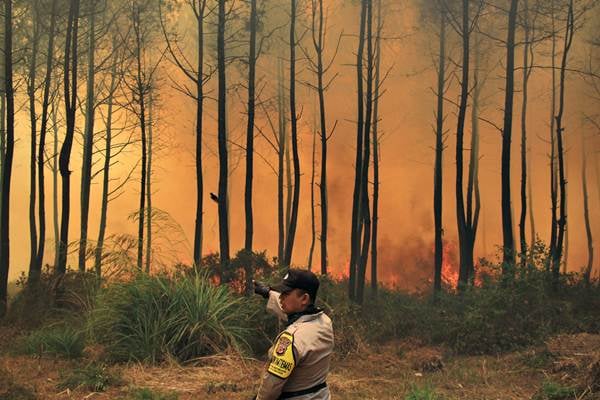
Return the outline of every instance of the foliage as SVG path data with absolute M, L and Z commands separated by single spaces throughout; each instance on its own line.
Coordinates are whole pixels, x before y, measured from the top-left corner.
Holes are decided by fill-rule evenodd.
M 20 348 L 24 353 L 28 354 L 41 356 L 47 354 L 63 356 L 67 358 L 78 358 L 82 356 L 85 343 L 84 333 L 69 326 L 61 325 L 56 326 L 51 326 L 34 331 L 24 338 Z
M 62 321 L 75 315 L 82 315 L 93 306 L 93 301 L 98 284 L 97 278 L 93 274 L 70 271 L 62 275 L 56 275 L 51 267 L 46 265 L 40 276 L 39 282 L 29 283 L 26 275 L 22 274 L 16 284 L 21 289 L 15 296 L 8 310 L 7 322 L 28 329 L 35 329 L 54 320 Z
M 438 395 L 431 387 L 427 386 L 420 387 L 418 386 L 412 386 L 408 393 L 404 397 L 405 400 L 442 400 L 442 396 Z
M 533 400 L 561 400 L 574 398 L 576 394 L 576 390 L 570 387 L 551 381 L 545 381 L 542 386 L 540 390 L 534 395 Z
M 158 276 L 138 275 L 131 281 L 123 283 L 115 283 L 102 290 L 97 297 L 97 304 L 89 319 L 90 332 L 97 341 L 105 345 L 112 358 L 118 360 L 160 361 L 172 356 L 183 361 L 231 349 L 241 351 L 247 348 L 248 340 L 253 333 L 251 328 L 252 310 L 243 305 L 243 299 L 235 295 L 225 286 L 216 286 L 210 282 L 207 276 L 196 273 L 191 275 L 178 275 L 172 278 L 165 275 Z
M 93 392 L 103 392 L 111 386 L 122 384 L 122 379 L 109 371 L 105 365 L 101 365 L 92 363 L 80 368 L 75 369 L 65 376 L 63 376 L 58 386 L 59 389 L 68 389 L 73 390 L 80 387 Z
M 127 400 L 177 400 L 178 396 L 176 392 L 163 393 L 154 391 L 148 388 L 134 388 L 128 393 Z

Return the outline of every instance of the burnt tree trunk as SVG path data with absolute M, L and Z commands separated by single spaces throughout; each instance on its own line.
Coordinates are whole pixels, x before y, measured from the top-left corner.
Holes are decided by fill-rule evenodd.
M 252 199 L 253 177 L 254 132 L 255 108 L 255 97 L 256 63 L 257 59 L 256 50 L 256 37 L 258 21 L 257 20 L 257 0 L 251 0 L 250 21 L 249 20 L 250 32 L 248 66 L 248 114 L 246 138 L 246 170 L 245 193 L 245 216 L 246 220 L 245 235 L 245 250 L 248 254 L 252 252 L 253 236 L 253 222 Z
M 587 285 L 590 284 L 594 255 L 592 231 L 590 219 L 587 183 L 587 161 L 585 137 L 584 131 L 582 128 L 582 145 L 581 143 L 582 151 L 582 189 L 584 210 L 584 216 L 588 253 L 588 258 L 587 265 L 584 271 L 584 280 Z
M 37 192 L 36 169 L 37 131 L 37 124 L 38 116 L 36 112 L 36 99 L 37 85 L 36 81 L 37 75 L 37 54 L 39 50 L 40 30 L 40 24 L 38 12 L 39 5 L 37 1 L 31 1 L 31 11 L 32 17 L 31 50 L 27 82 L 27 93 L 29 102 L 30 132 L 31 138 L 30 145 L 30 185 L 29 208 L 30 259 L 29 268 L 29 281 L 33 282 L 38 280 L 40 271 L 37 268 L 36 262 L 37 258 L 38 242 L 36 216 L 36 196 Z
M 433 203 L 434 213 L 435 239 L 434 262 L 434 296 L 441 291 L 442 277 L 443 247 L 443 203 L 442 199 L 443 195 L 443 161 L 444 139 L 444 96 L 446 80 L 446 29 L 447 23 L 446 8 L 441 3 L 440 6 L 439 58 L 437 76 L 437 95 L 436 128 L 435 163 L 434 170 L 434 199 Z
M 45 181 L 44 177 L 45 167 L 45 155 L 46 137 L 48 126 L 48 120 L 52 74 L 54 62 L 54 38 L 56 29 L 57 7 L 58 0 L 52 0 L 50 30 L 48 34 L 48 42 L 46 60 L 46 75 L 44 81 L 41 122 L 40 127 L 40 137 L 38 149 L 38 183 L 39 197 L 38 208 L 39 230 L 39 237 L 36 264 L 36 271 L 41 271 L 45 251 L 46 229 L 45 202 Z
M 12 0 L 4 0 L 4 54 L 5 74 L 4 78 L 5 84 L 6 110 L 6 146 L 5 150 L 2 174 L 2 191 L 0 195 L 1 206 L 0 211 L 0 319 L 6 314 L 7 306 L 7 289 L 9 269 L 10 252 L 10 238 L 9 234 L 10 220 L 10 196 L 12 169 L 14 149 L 14 102 L 13 81 L 12 48 Z
M 197 199 L 196 204 L 194 239 L 194 262 L 197 267 L 201 265 L 202 255 L 203 221 L 203 166 L 202 148 L 203 126 L 204 78 L 204 20 L 206 4 L 206 0 L 198 0 L 197 8 L 194 1 L 194 11 L 196 16 L 198 39 L 198 62 L 197 75 L 195 79 L 197 95 L 196 104 L 196 125 L 195 129 L 196 137 L 196 151 L 195 158 Z
M 290 110 L 291 134 L 291 141 L 294 172 L 294 183 L 291 213 L 289 227 L 287 232 L 284 259 L 284 265 L 289 267 L 291 265 L 293 248 L 298 217 L 300 194 L 300 165 L 298 143 L 296 106 L 296 31 L 295 27 L 296 23 L 297 4 L 297 0 L 290 0 L 291 11 L 290 30 L 289 38 L 290 42 Z
M 278 68 L 277 72 L 278 86 L 278 137 L 278 164 L 277 187 L 278 221 L 278 264 L 282 266 L 284 254 L 285 238 L 285 233 L 287 229 L 287 219 L 284 210 L 284 162 L 286 151 L 286 144 L 287 140 L 285 118 L 283 108 L 283 69 L 282 60 L 278 58 Z
M 504 120 L 502 134 L 502 160 L 501 164 L 502 174 L 502 219 L 503 241 L 503 276 L 511 273 L 514 265 L 515 257 L 515 251 L 513 231 L 511 203 L 510 170 L 513 110 L 514 88 L 514 70 L 515 36 L 518 2 L 518 0 L 511 0 L 511 4 L 508 19 L 508 28 L 506 46 L 507 55 L 506 60 L 505 105 L 504 103 Z
M 558 228 L 556 244 L 552 258 L 552 270 L 553 282 L 556 288 L 559 279 L 561 258 L 562 254 L 567 221 L 566 208 L 566 181 L 563 137 L 564 129 L 562 125 L 562 120 L 564 108 L 565 76 L 569 51 L 571 47 L 574 31 L 573 0 L 570 0 L 569 4 L 566 29 L 563 52 L 560 70 L 559 91 L 559 99 L 558 112 L 556 116 L 556 135 L 558 158 L 559 186 L 560 201 L 559 216 L 557 222 Z
M 226 123 L 226 75 L 225 52 L 225 24 L 226 14 L 224 1 L 220 1 L 218 7 L 218 33 L 217 37 L 218 79 L 218 143 L 219 165 L 218 198 L 219 235 L 221 268 L 222 272 L 229 264 L 230 256 L 229 241 L 227 203 L 228 171 L 228 157 Z M 226 277 L 222 274 L 221 276 L 222 280 Z
M 75 118 L 77 94 L 78 50 L 78 34 L 79 12 L 80 0 L 71 0 L 70 5 L 65 46 L 64 69 L 64 93 L 66 124 L 66 129 L 65 138 L 60 152 L 59 163 L 59 167 L 62 183 L 62 207 L 60 233 L 60 242 L 58 262 L 56 270 L 57 274 L 64 274 L 66 271 L 66 266 L 68 250 L 68 237 L 70 214 L 70 173 L 69 166 L 74 135 L 75 127 Z
M 361 0 L 360 27 L 358 41 L 358 49 L 356 58 L 357 62 L 356 66 L 357 82 L 357 136 L 355 170 L 355 178 L 353 196 L 351 228 L 351 250 L 349 266 L 349 278 L 348 295 L 351 300 L 356 300 L 356 293 L 357 271 L 360 255 L 360 247 L 362 228 L 361 198 L 362 192 L 361 185 L 362 181 L 361 179 L 363 159 L 364 121 L 364 104 L 363 71 L 364 41 L 365 36 L 366 16 L 366 1 Z

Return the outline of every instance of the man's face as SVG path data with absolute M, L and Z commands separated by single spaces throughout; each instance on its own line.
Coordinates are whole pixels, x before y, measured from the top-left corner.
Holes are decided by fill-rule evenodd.
M 292 314 L 298 312 L 304 311 L 310 303 L 310 296 L 306 293 L 298 289 L 293 289 L 293 290 L 280 294 L 280 304 L 283 311 L 287 314 Z

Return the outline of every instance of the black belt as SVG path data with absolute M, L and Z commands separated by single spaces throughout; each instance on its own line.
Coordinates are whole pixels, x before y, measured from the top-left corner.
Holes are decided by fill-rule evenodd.
M 312 387 L 305 389 L 297 391 L 289 392 L 284 392 L 279 396 L 278 400 L 287 399 L 304 395 L 315 393 L 324 388 L 327 387 L 327 383 L 323 382 Z

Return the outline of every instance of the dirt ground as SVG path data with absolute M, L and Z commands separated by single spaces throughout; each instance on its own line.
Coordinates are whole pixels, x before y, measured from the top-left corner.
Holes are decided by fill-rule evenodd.
M 600 388 L 600 335 L 563 335 L 548 341 L 545 345 L 499 356 L 452 356 L 440 348 L 425 347 L 409 341 L 362 349 L 343 358 L 337 355 L 328 380 L 334 399 L 352 400 L 383 399 L 405 399 L 406 394 L 414 387 L 426 387 L 446 399 L 498 400 L 531 399 L 547 381 L 583 388 L 588 385 L 583 397 L 575 396 L 562 398 L 600 399 L 594 391 Z M 94 392 L 81 387 L 73 390 L 61 389 L 59 383 L 70 373 L 92 362 L 95 357 L 95 349 L 88 349 L 85 359 L 70 361 L 58 358 L 12 355 L 4 349 L 0 353 L 0 400 L 35 399 L 129 399 L 134 388 L 147 388 L 157 393 L 176 393 L 179 400 L 206 399 L 249 400 L 255 395 L 264 361 L 228 355 L 199 359 L 193 365 L 183 366 L 171 362 L 156 367 L 134 363 L 106 367 L 112 376 L 119 376 L 119 382 L 111 385 L 103 392 Z

